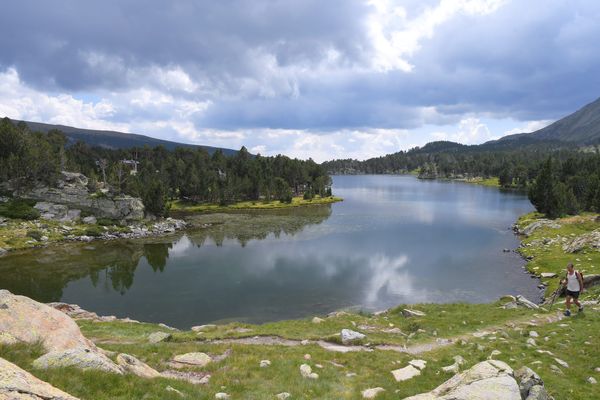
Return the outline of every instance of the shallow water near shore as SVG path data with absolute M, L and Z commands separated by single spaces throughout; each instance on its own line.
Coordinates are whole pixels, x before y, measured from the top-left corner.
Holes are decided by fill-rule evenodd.
M 539 299 L 538 281 L 523 272 L 524 261 L 514 252 L 506 253 L 503 249 L 515 249 L 520 243 L 510 228 L 518 216 L 534 209 L 525 195 L 457 182 L 420 181 L 411 176 L 335 176 L 333 192 L 345 200 L 336 204 L 264 212 L 206 215 L 193 219 L 198 228 L 171 237 L 61 245 L 11 254 L 0 259 L 0 287 L 44 302 L 59 301 L 74 303 L 102 315 L 126 316 L 147 322 L 162 322 L 182 328 L 210 322 L 234 320 L 254 323 L 317 315 L 348 307 L 377 310 L 403 303 L 432 302 L 489 302 L 504 294 L 522 294 L 533 300 Z

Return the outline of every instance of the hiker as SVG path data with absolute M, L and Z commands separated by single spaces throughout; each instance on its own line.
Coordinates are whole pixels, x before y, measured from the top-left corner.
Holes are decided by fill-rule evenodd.
M 583 311 L 583 305 L 578 301 L 579 296 L 584 290 L 583 280 L 580 272 L 575 270 L 573 264 L 569 263 L 567 266 L 567 271 L 565 279 L 561 282 L 564 286 L 566 283 L 566 308 L 564 314 L 566 316 L 570 316 L 571 314 L 570 310 L 571 306 L 571 301 L 577 305 L 580 312 Z

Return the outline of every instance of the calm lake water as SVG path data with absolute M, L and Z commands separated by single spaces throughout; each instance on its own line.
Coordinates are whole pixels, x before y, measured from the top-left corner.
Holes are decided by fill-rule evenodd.
M 344 198 L 342 203 L 261 214 L 215 215 L 204 217 L 197 221 L 211 226 L 160 239 L 67 244 L 10 255 L 0 259 L 0 287 L 46 302 L 59 301 L 74 303 L 103 315 L 114 315 L 187 328 L 193 325 L 229 320 L 260 322 L 317 315 L 348 307 L 377 310 L 403 303 L 428 302 L 488 302 L 506 294 L 522 294 L 533 300 L 539 300 L 538 282 L 522 271 L 522 259 L 516 254 L 503 252 L 504 248 L 515 249 L 519 243 L 510 228 L 519 215 L 533 209 L 526 196 L 463 183 L 418 180 L 410 176 L 335 176 L 333 193 Z

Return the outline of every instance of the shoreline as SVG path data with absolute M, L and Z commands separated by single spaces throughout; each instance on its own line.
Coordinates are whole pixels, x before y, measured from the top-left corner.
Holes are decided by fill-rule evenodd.
M 175 209 L 172 214 L 178 218 L 170 217 L 155 221 L 148 220 L 130 223 L 126 225 L 110 225 L 88 224 L 81 222 L 63 222 L 38 218 L 31 221 L 19 220 L 0 217 L 0 257 L 16 251 L 29 250 L 67 243 L 140 239 L 167 236 L 197 228 L 194 224 L 185 220 L 195 216 L 221 213 L 238 214 L 247 211 L 262 211 L 292 209 L 305 207 L 325 205 L 343 201 L 341 197 L 331 196 L 326 198 L 309 200 L 297 200 L 291 204 L 281 203 L 274 201 L 267 204 L 259 203 L 254 207 L 248 202 L 240 202 L 232 206 L 204 205 L 198 206 L 205 209 L 198 211 L 192 208 L 185 208 Z
M 176 215 L 180 214 L 184 216 L 196 214 L 218 213 L 231 211 L 258 210 L 262 210 L 285 209 L 318 205 L 325 205 L 343 201 L 343 198 L 335 196 L 321 197 L 316 196 L 314 199 L 306 200 L 301 196 L 292 197 L 291 203 L 286 203 L 276 200 L 267 202 L 261 201 L 247 201 L 237 202 L 229 205 L 209 204 L 197 204 L 189 203 L 178 200 L 171 203 L 172 207 L 170 211 Z

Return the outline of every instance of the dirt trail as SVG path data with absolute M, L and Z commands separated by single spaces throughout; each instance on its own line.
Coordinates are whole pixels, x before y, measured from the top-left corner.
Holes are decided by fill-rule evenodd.
M 321 340 L 316 341 L 312 340 L 295 340 L 287 339 L 276 336 L 256 336 L 252 337 L 212 340 L 202 342 L 210 344 L 231 344 L 272 346 L 277 345 L 289 347 L 316 344 L 326 350 L 336 352 L 345 353 L 349 352 L 366 351 L 370 352 L 375 350 L 388 351 L 392 351 L 414 355 L 432 351 L 454 344 L 463 340 L 467 341 L 475 337 L 480 337 L 492 335 L 497 331 L 509 328 L 513 330 L 527 326 L 538 326 L 559 321 L 565 317 L 559 312 L 554 312 L 545 314 L 538 314 L 513 320 L 506 321 L 501 324 L 492 325 L 481 328 L 476 331 L 459 335 L 449 338 L 439 338 L 433 341 L 425 342 L 407 346 L 405 345 L 394 345 L 382 344 L 371 347 L 360 345 L 349 346 L 328 342 Z

